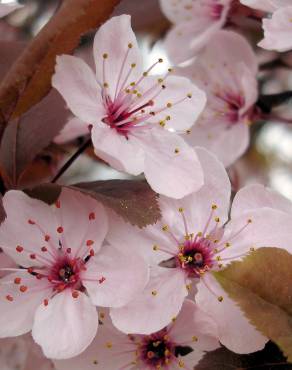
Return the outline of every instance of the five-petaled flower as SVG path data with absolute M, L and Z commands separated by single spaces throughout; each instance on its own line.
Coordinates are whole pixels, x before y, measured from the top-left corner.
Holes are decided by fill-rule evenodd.
M 71 360 L 61 361 L 55 361 L 56 370 L 106 370 L 128 369 L 143 370 L 174 370 L 182 368 L 189 370 L 193 368 L 203 356 L 204 351 L 215 350 L 219 345 L 216 325 L 212 319 L 202 311 L 190 300 L 186 300 L 180 313 L 174 321 L 158 332 L 147 335 L 126 335 L 120 332 L 112 326 L 107 314 L 102 318 L 103 324 L 96 338 L 90 347 L 81 355 Z
M 64 189 L 54 206 L 50 206 L 38 200 L 29 197 L 21 191 L 10 191 L 5 194 L 3 202 L 7 216 L 0 229 L 0 244 L 2 249 L 15 260 L 19 268 L 7 268 L 3 271 L 12 271 L 0 280 L 0 338 L 18 336 L 31 331 L 34 339 L 41 347 L 48 358 L 68 358 L 78 355 L 89 345 L 96 335 L 98 324 L 98 315 L 95 306 L 112 307 L 119 307 L 130 301 L 144 287 L 148 280 L 148 267 L 141 257 L 132 253 L 127 253 L 108 244 L 102 245 L 108 229 L 108 222 L 106 213 L 102 206 L 91 198 L 76 191 Z
M 144 291 L 126 306 L 111 310 L 111 317 L 115 326 L 126 333 L 141 333 L 148 334 L 164 327 L 180 310 L 186 296 L 190 294 L 204 311 L 212 316 L 218 325 L 220 342 L 236 353 L 248 353 L 261 349 L 267 341 L 248 321 L 235 303 L 225 293 L 213 276 L 212 271 L 218 271 L 234 260 L 240 259 L 258 247 L 273 246 L 286 249 L 291 252 L 291 216 L 272 203 L 261 201 L 266 191 L 264 187 L 255 190 L 254 186 L 245 187 L 237 193 L 231 209 L 231 220 L 227 221 L 230 208 L 230 183 L 225 169 L 216 158 L 205 150 L 198 148 L 197 153 L 204 169 L 205 184 L 199 191 L 181 200 L 175 200 L 160 196 L 160 205 L 162 212 L 162 220 L 157 223 L 142 230 L 136 228 L 131 230 L 117 217 L 111 216 L 111 225 L 108 237 L 112 244 L 135 250 L 138 244 L 141 252 L 148 261 L 151 268 L 150 280 Z
M 185 139 L 192 146 L 203 146 L 214 153 L 223 163 L 227 167 L 236 161 L 246 150 L 249 144 L 250 132 L 249 125 L 259 118 L 259 112 L 255 105 L 258 98 L 258 85 L 256 77 L 258 69 L 256 55 L 247 41 L 240 35 L 231 31 L 220 30 L 210 41 L 208 46 L 193 63 L 186 67 L 179 68 L 178 72 L 191 79 L 207 93 L 207 105 L 200 117 L 197 125 L 187 132 Z
M 176 198 L 180 198 L 200 188 L 203 183 L 202 171 L 195 152 L 176 132 L 189 129 L 195 122 L 205 105 L 206 101 L 205 93 L 197 88 L 187 78 L 172 76 L 171 68 L 165 76 L 155 76 L 151 74 L 157 64 L 162 63 L 163 59 L 159 59 L 143 73 L 142 60 L 135 36 L 130 26 L 130 16 L 123 15 L 118 17 L 113 17 L 100 28 L 95 37 L 93 49 L 96 67 L 96 76 L 87 64 L 80 59 L 72 56 L 61 56 L 57 58 L 56 72 L 53 78 L 53 86 L 61 93 L 72 112 L 87 125 L 91 126 L 91 135 L 96 155 L 106 161 L 114 168 L 137 176 L 143 172 L 151 187 L 157 192 Z M 190 170 L 197 174 L 194 178 L 189 176 Z

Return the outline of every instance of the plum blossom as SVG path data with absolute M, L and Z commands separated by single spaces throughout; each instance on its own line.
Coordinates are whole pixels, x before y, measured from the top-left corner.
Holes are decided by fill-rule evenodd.
M 237 0 L 160 0 L 162 10 L 165 15 L 174 25 L 167 34 L 165 41 L 165 47 L 171 61 L 177 64 L 184 62 L 191 59 L 201 52 L 203 48 L 207 45 L 212 37 L 221 29 L 230 24 L 237 24 L 241 26 L 245 24 L 248 17 L 262 18 L 258 11 L 252 10 L 242 4 Z
M 292 6 L 288 6 L 286 7 L 282 7 L 274 12 L 271 19 L 268 18 L 263 20 L 264 38 L 258 45 L 265 49 L 272 50 L 276 50 L 280 52 L 288 51 L 292 49 Z
M 142 230 L 128 228 L 120 219 L 111 217 L 112 226 L 108 238 L 114 246 L 117 242 L 124 247 L 137 250 L 137 245 L 151 267 L 150 280 L 144 291 L 126 306 L 112 310 L 110 314 L 115 326 L 126 333 L 141 333 L 146 334 L 160 329 L 178 313 L 189 291 L 199 306 L 215 320 L 219 329 L 219 340 L 227 347 L 236 353 L 249 353 L 263 348 L 266 340 L 248 321 L 235 303 L 226 295 L 213 276 L 211 271 L 218 271 L 231 262 L 240 259 L 258 247 L 273 246 L 286 249 L 291 252 L 291 234 L 292 220 L 287 211 L 271 201 L 266 204 L 264 200 L 256 202 L 257 198 L 263 199 L 263 191 L 258 193 L 254 198 L 249 198 L 253 193 L 253 188 L 247 187 L 241 190 L 237 195 L 231 209 L 231 220 L 227 221 L 230 208 L 230 183 L 223 165 L 211 154 L 204 149 L 196 148 L 203 168 L 205 177 L 205 185 L 197 192 L 179 201 L 160 196 L 160 205 L 162 212 L 162 220 L 153 226 L 149 226 Z
M 0 18 L 4 17 L 14 11 L 22 7 L 22 5 L 15 3 L 12 3 L 8 4 L 0 4 Z
M 210 40 L 209 45 L 191 65 L 179 69 L 178 73 L 191 79 L 207 93 L 207 105 L 200 117 L 197 125 L 187 132 L 185 139 L 192 146 L 198 145 L 203 146 L 217 155 L 227 168 L 245 152 L 249 144 L 250 133 L 249 126 L 257 117 L 255 106 L 258 96 L 258 86 L 256 77 L 258 69 L 256 56 L 248 42 L 236 32 L 221 30 Z
M 97 336 L 91 346 L 82 354 L 78 357 L 64 361 L 55 361 L 56 370 L 65 370 L 69 369 L 74 370 L 115 370 L 119 369 L 130 370 L 154 370 L 161 369 L 174 370 L 182 368 L 190 370 L 197 364 L 203 355 L 204 351 L 215 350 L 219 345 L 217 338 L 217 329 L 216 325 L 211 318 L 202 311 L 190 300 L 186 300 L 183 305 L 182 309 L 176 320 L 158 332 L 147 335 L 125 335 L 114 328 L 106 315 L 104 316 L 103 323 Z
M 242 4 L 246 5 L 253 8 L 262 10 L 269 13 L 272 13 L 272 17 L 263 19 L 264 38 L 258 45 L 263 48 L 269 50 L 275 50 L 280 52 L 284 52 L 292 49 L 292 6 L 291 0 L 240 0 Z
M 130 16 L 125 15 L 111 18 L 98 31 L 95 37 L 93 50 L 96 67 L 96 76 L 85 62 L 78 58 L 64 55 L 57 58 L 56 71 L 52 81 L 53 85 L 61 94 L 74 115 L 84 122 L 84 126 L 90 125 L 92 140 L 96 155 L 111 165 L 115 169 L 135 175 L 144 174 L 151 187 L 157 192 L 176 198 L 180 198 L 200 188 L 203 183 L 202 171 L 195 152 L 175 131 L 184 131 L 192 126 L 205 106 L 206 99 L 205 94 L 185 78 L 171 76 L 171 68 L 165 76 L 154 76 L 150 74 L 157 64 L 162 63 L 162 59 L 158 60 L 143 73 L 142 60 L 135 36 L 130 26 Z M 193 179 L 188 175 L 190 167 L 197 175 Z
M 59 198 L 52 207 L 40 201 L 31 198 L 21 191 L 10 191 L 5 194 L 3 202 L 7 217 L 0 228 L 0 247 L 21 267 L 2 269 L 11 272 L 0 280 L 0 338 L 23 335 L 31 330 L 34 339 L 41 347 L 46 357 L 53 358 L 68 358 L 77 355 L 87 348 L 94 338 L 98 328 L 98 318 L 96 306 L 119 307 L 130 301 L 146 285 L 148 278 L 148 267 L 141 257 L 133 253 L 129 254 L 108 244 L 102 245 L 108 229 L 107 216 L 102 206 L 90 197 L 69 189 L 63 189 Z

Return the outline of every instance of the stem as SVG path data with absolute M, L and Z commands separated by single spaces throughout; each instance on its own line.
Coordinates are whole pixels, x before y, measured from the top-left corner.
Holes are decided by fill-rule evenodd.
M 274 120 L 279 122 L 281 123 L 292 124 L 292 119 L 289 119 L 282 117 L 272 114 L 270 115 L 264 115 L 261 117 L 268 121 Z
M 90 138 L 76 151 L 62 167 L 52 180 L 51 183 L 55 183 L 65 172 L 73 163 L 90 145 L 91 143 L 91 138 Z

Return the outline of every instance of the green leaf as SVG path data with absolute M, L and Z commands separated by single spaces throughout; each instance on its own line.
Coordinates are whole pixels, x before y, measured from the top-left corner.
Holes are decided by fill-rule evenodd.
M 248 256 L 242 261 L 233 262 L 223 271 L 215 272 L 214 276 L 231 298 L 235 300 L 251 323 L 264 335 L 277 344 L 288 358 L 288 362 L 292 362 L 292 255 L 282 249 L 268 248 L 260 248 Z

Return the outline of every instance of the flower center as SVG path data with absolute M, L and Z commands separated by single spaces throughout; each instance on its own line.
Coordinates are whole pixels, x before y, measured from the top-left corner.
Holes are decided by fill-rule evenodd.
M 160 332 L 144 337 L 141 348 L 141 358 L 144 363 L 148 366 L 152 367 L 155 369 L 160 368 L 164 366 L 169 364 L 172 356 L 174 356 L 175 347 L 173 343 L 171 343 L 167 335 L 165 330 L 160 331 Z
M 74 277 L 74 272 L 72 266 L 67 264 L 68 265 L 64 265 L 59 271 L 59 276 L 62 281 L 69 284 L 71 277 Z
M 176 265 L 186 271 L 189 277 L 199 277 L 214 266 L 214 246 L 213 242 L 204 237 L 201 238 L 195 241 L 191 240 L 187 240 L 180 249 L 180 251 L 176 258 Z

